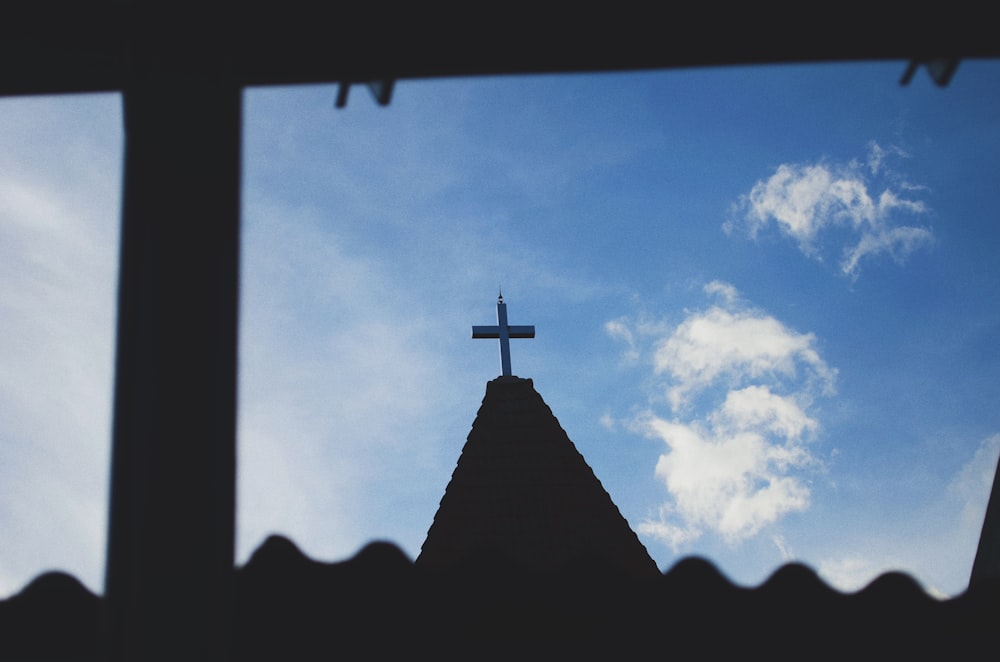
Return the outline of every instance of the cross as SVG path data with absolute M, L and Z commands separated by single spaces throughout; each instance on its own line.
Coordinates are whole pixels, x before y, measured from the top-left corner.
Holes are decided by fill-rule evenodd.
M 535 334 L 534 326 L 508 326 L 506 305 L 500 292 L 497 304 L 497 326 L 472 326 L 472 338 L 499 338 L 502 376 L 512 376 L 511 370 L 509 338 L 534 338 Z

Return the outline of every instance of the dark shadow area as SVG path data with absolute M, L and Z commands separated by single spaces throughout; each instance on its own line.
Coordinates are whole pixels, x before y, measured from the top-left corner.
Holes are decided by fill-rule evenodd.
M 808 566 L 785 564 L 756 589 L 735 586 L 709 561 L 694 557 L 683 559 L 661 575 L 643 578 L 578 565 L 547 573 L 532 572 L 498 555 L 474 557 L 445 571 L 421 570 L 393 543 L 372 542 L 351 559 L 327 564 L 308 558 L 287 538 L 272 535 L 236 573 L 233 659 L 332 659 L 347 653 L 378 659 L 421 653 L 432 658 L 533 657 L 556 653 L 562 657 L 645 657 L 657 651 L 701 657 L 762 655 L 816 659 L 903 659 L 907 657 L 957 659 L 976 656 L 991 646 L 1000 609 L 1000 583 L 987 582 L 944 602 L 928 596 L 909 575 L 888 572 L 857 593 L 844 594 L 830 588 Z M 51 572 L 38 577 L 20 593 L 0 603 L 0 659 L 95 659 L 100 655 L 97 633 L 102 601 L 69 575 Z
M 202 659 L 205 651 L 230 654 L 231 659 L 380 658 L 392 656 L 616 659 L 656 655 L 713 658 L 725 655 L 814 658 L 971 657 L 992 648 L 1000 601 L 997 579 L 982 579 L 966 594 L 941 603 L 928 597 L 908 576 L 889 574 L 851 596 L 832 591 L 805 566 L 785 566 L 755 590 L 736 587 L 708 563 L 692 558 L 647 578 L 623 575 L 586 561 L 542 572 L 529 570 L 501 555 L 460 560 L 430 571 L 417 566 L 392 544 L 374 543 L 342 563 L 320 563 L 306 557 L 288 539 L 269 538 L 244 567 L 231 571 L 234 522 L 236 366 L 242 89 L 248 86 L 335 82 L 345 87 L 370 80 L 390 89 L 394 80 L 433 77 L 595 71 L 893 58 L 908 62 L 904 82 L 923 65 L 939 85 L 947 83 L 961 58 L 1000 56 L 992 20 L 957 12 L 868 12 L 879 20 L 861 20 L 851 11 L 791 15 L 783 8 L 687 5 L 643 14 L 621 11 L 492 12 L 489 21 L 417 8 L 410 15 L 385 13 L 381 7 L 332 7 L 293 2 L 171 4 L 63 1 L 52 3 L 14 2 L 4 21 L 17 29 L 1 42 L 1 95 L 123 91 L 126 137 L 107 597 L 99 598 L 63 572 L 41 575 L 20 593 L 0 603 L 0 659 L 90 659 L 100 655 L 98 634 L 107 627 L 114 659 Z
M 101 600 L 75 578 L 63 572 L 49 572 L 38 576 L 17 594 L 0 603 L 0 659 L 7 660 L 32 659 L 86 659 L 96 657 L 99 645 Z

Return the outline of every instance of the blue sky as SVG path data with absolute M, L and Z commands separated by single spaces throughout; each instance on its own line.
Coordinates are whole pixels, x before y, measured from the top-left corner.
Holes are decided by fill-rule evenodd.
M 804 561 L 840 590 L 855 591 L 886 570 L 908 571 L 935 595 L 955 595 L 967 582 L 1000 446 L 1000 276 L 997 272 L 1000 68 L 994 61 L 963 61 L 949 87 L 940 90 L 922 73 L 900 88 L 905 62 L 746 67 L 609 74 L 400 81 L 388 108 L 377 107 L 364 88 L 353 89 L 346 109 L 336 109 L 333 85 L 252 89 L 245 94 L 237 562 L 243 562 L 269 533 L 282 533 L 319 561 L 343 560 L 371 539 L 390 539 L 416 557 L 489 382 L 500 373 L 496 341 L 470 339 L 473 324 L 494 324 L 497 289 L 502 287 L 512 324 L 535 324 L 536 339 L 512 341 L 513 374 L 529 377 L 663 570 L 689 555 L 707 556 L 735 583 L 755 586 L 786 561 Z M 63 568 L 101 592 L 105 543 L 122 134 L 118 95 L 0 98 L 0 457 L 0 595 L 10 595 L 43 570 Z

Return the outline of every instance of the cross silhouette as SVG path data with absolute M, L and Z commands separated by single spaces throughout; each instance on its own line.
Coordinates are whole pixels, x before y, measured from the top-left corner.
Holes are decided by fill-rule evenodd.
M 497 304 L 497 326 L 472 326 L 472 338 L 488 338 L 499 339 L 502 376 L 512 376 L 511 370 L 509 338 L 535 338 L 535 326 L 508 326 L 506 306 L 501 291 Z

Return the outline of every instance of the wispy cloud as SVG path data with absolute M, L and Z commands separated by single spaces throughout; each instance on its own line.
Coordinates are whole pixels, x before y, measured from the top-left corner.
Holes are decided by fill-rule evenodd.
M 605 321 L 604 328 L 605 332 L 611 337 L 626 344 L 626 348 L 623 353 L 623 360 L 627 363 L 634 363 L 639 359 L 640 355 L 637 345 L 635 336 L 629 326 L 627 318 Z
M 732 544 L 752 537 L 790 512 L 801 511 L 809 506 L 810 492 L 804 471 L 817 462 L 806 446 L 819 430 L 819 422 L 808 412 L 815 396 L 832 393 L 836 374 L 819 356 L 814 335 L 795 332 L 773 317 L 744 303 L 733 285 L 714 281 L 705 287 L 706 293 L 722 298 L 718 304 L 691 313 L 664 336 L 651 336 L 651 361 L 672 412 L 670 419 L 648 409 L 632 421 L 632 429 L 663 442 L 668 449 L 658 459 L 654 473 L 667 489 L 669 499 L 658 508 L 658 516 L 638 524 L 639 532 L 669 543 L 675 549 L 711 531 Z M 606 329 L 611 336 L 627 340 L 639 332 L 623 333 L 624 320 L 618 320 Z
M 959 522 L 966 531 L 970 531 L 975 539 L 975 544 L 967 547 L 974 550 L 985 516 L 986 504 L 989 499 L 995 476 L 998 470 L 998 458 L 1000 458 L 1000 434 L 995 434 L 982 441 L 974 455 L 955 476 L 949 486 L 949 493 L 961 503 Z
M 854 592 L 862 589 L 880 574 L 897 569 L 898 565 L 890 563 L 882 563 L 875 561 L 871 554 L 865 555 L 853 553 L 841 557 L 824 559 L 818 563 L 817 572 L 826 582 L 844 592 Z
M 93 590 L 100 592 L 104 561 L 110 436 L 116 278 L 119 178 L 114 158 L 120 130 L 114 100 L 103 96 L 74 99 L 36 99 L 24 104 L 0 104 L 0 126 L 18 128 L 17 132 L 0 131 L 0 370 L 0 398 L 4 413 L 0 425 L 0 531 L 4 532 L 4 551 L 0 563 L 0 597 L 21 589 L 31 575 L 53 567 L 71 572 Z M 95 116 L 88 132 L 66 129 L 90 113 Z M 46 135 L 45 152 L 41 157 L 31 136 Z
M 413 296 L 412 273 L 393 272 L 391 259 L 347 250 L 344 239 L 317 213 L 251 195 L 245 218 L 240 357 L 238 561 L 245 560 L 267 534 L 278 532 L 291 537 L 307 553 L 321 559 L 341 559 L 353 554 L 372 537 L 389 538 L 415 556 L 452 467 L 438 457 L 443 439 L 460 438 L 469 421 L 457 419 L 463 412 L 463 369 L 449 352 L 451 338 L 467 339 L 466 324 L 454 324 L 454 310 L 444 309 L 441 318 L 413 314 L 420 301 Z
M 903 224 L 899 217 L 926 214 L 929 209 L 924 201 L 906 196 L 921 189 L 901 181 L 886 165 L 887 158 L 906 156 L 898 147 L 884 148 L 872 142 L 866 161 L 840 165 L 822 162 L 813 164 L 781 164 L 768 179 L 759 181 L 733 206 L 731 217 L 723 226 L 728 235 L 742 228 L 754 240 L 773 223 L 783 235 L 795 241 L 803 254 L 822 260 L 825 252 L 831 248 L 840 252 L 839 265 L 842 273 L 853 278 L 859 277 L 862 260 L 885 255 L 901 262 L 917 249 L 932 245 L 935 237 L 929 227 Z M 883 186 L 881 192 L 872 191 Z M 831 232 L 838 227 L 842 232 Z
M 928 495 L 925 503 L 909 516 L 891 521 L 880 521 L 877 529 L 871 530 L 861 527 L 853 531 L 843 531 L 841 536 L 817 555 L 817 570 L 823 579 L 840 590 L 850 592 L 862 589 L 880 574 L 891 571 L 909 572 L 932 595 L 945 599 L 958 594 L 966 588 L 982 529 L 986 508 L 1000 456 L 1000 434 L 994 434 L 982 440 L 966 461 L 954 474 L 945 489 Z

